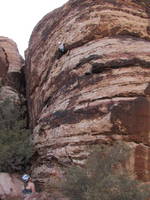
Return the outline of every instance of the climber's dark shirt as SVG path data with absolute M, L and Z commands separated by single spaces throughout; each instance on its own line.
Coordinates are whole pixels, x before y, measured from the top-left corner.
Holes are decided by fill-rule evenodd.
M 31 194 L 32 192 L 32 190 L 30 189 L 25 189 L 21 192 L 23 192 L 23 194 Z

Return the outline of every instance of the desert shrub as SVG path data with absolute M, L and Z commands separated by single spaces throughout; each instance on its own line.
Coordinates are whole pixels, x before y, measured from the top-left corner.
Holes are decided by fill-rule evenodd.
M 130 149 L 126 145 L 122 143 L 116 143 L 110 147 L 105 146 L 100 146 L 95 150 L 91 154 L 87 160 L 86 166 L 84 168 L 73 166 L 66 170 L 66 178 L 62 185 L 62 190 L 66 196 L 67 196 L 72 200 L 78 199 L 79 200 L 138 200 L 145 200 L 149 194 L 148 188 L 142 188 L 140 182 L 131 178 L 130 174 L 128 174 L 127 170 L 123 169 L 123 164 L 128 157 L 130 153 Z
M 29 129 L 27 129 L 26 124 L 26 120 L 25 120 L 23 115 L 24 115 L 23 109 L 18 105 L 18 106 L 8 99 L 6 99 L 6 100 L 0 103 L 0 171 L 3 172 L 16 172 L 25 170 L 26 167 L 32 155 L 33 149 L 32 151 L 32 146 L 30 136 L 31 135 Z

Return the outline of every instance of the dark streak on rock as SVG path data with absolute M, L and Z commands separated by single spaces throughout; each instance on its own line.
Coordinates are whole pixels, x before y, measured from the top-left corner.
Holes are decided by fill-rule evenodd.
M 150 36 L 150 26 L 148 26 L 147 28 L 147 32 Z
M 143 136 L 143 141 L 147 141 L 148 135 L 150 128 L 150 103 L 146 97 L 139 97 L 136 99 L 131 101 L 125 102 L 120 102 L 120 104 L 112 109 L 111 117 L 111 121 L 113 125 L 112 132 L 112 133 L 121 134 L 133 135 L 136 133 L 137 136 L 138 134 L 138 137 Z
M 96 54 L 92 54 L 94 55 L 90 55 L 89 57 L 81 59 L 74 69 L 76 69 L 85 64 L 90 62 L 91 60 L 95 60 L 103 58 L 101 57 L 103 56 Z
M 7 74 L 7 75 L 4 81 L 5 83 L 5 85 L 9 86 L 15 89 L 20 92 L 25 94 L 25 81 L 24 74 L 19 72 L 10 72 L 8 73 Z
M 144 92 L 146 95 L 150 95 L 150 82 Z
M 7 65 L 9 66 L 9 61 L 8 56 L 6 50 L 2 47 L 1 47 L 5 55 Z
M 48 124 L 52 127 L 50 128 L 55 128 L 63 124 L 72 124 L 79 123 L 81 120 L 86 119 L 93 119 L 106 114 L 100 111 L 98 106 L 92 106 L 94 107 L 89 107 L 82 109 L 74 111 L 73 109 L 71 110 L 61 110 L 57 111 L 49 116 L 49 118 L 44 118 L 39 122 L 43 122 Z
M 119 59 L 111 61 L 104 63 L 94 63 L 92 64 L 91 62 L 92 66 L 92 73 L 102 73 L 104 71 L 112 69 L 116 69 L 124 67 L 139 66 L 146 67 L 150 67 L 150 62 L 145 62 L 147 61 L 143 60 L 137 58 L 134 58 L 130 59 Z
M 4 80 L 6 76 L 9 68 L 9 62 L 7 53 L 3 47 L 0 47 L 5 57 L 5 61 L 0 60 L 0 68 L 1 72 L 0 77 L 4 78 Z

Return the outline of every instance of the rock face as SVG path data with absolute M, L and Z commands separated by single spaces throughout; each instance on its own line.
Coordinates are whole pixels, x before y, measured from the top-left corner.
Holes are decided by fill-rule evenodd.
M 23 66 L 23 60 L 20 55 L 17 48 L 16 44 L 11 40 L 5 37 L 0 37 L 0 103 L 1 103 L 7 99 L 8 99 L 15 104 L 19 105 L 23 104 L 25 99 L 23 94 L 24 90 L 24 81 L 23 76 L 21 71 Z M 6 199 L 6 196 L 13 197 L 20 196 L 21 194 L 22 189 L 22 184 L 20 180 L 20 176 L 18 179 L 16 175 L 11 175 L 7 173 L 0 173 L 0 199 Z
M 11 40 L 11 39 L 4 37 L 0 36 L 0 75 L 1 89 L 0 100 L 3 100 L 7 98 L 8 97 L 14 100 L 15 102 L 20 101 L 19 93 L 23 93 L 24 87 L 24 80 L 23 76 L 21 72 L 23 66 L 23 62 L 24 62 L 19 53 L 17 47 L 16 43 Z
M 34 142 L 37 153 L 35 164 L 33 167 L 33 174 L 42 182 L 49 178 L 51 174 L 53 166 L 59 166 L 71 163 L 82 164 L 87 155 L 86 146 L 101 143 L 110 143 L 116 140 L 123 140 L 129 143 L 133 150 L 132 156 L 128 163 L 131 170 L 135 173 L 136 177 L 147 182 L 150 178 L 150 21 L 149 6 L 134 0 L 71 0 L 62 7 L 48 14 L 38 23 L 33 32 L 29 43 L 29 47 L 26 53 L 26 60 L 27 64 L 26 69 L 27 82 L 28 102 L 31 124 L 33 131 Z M 58 42 L 63 42 L 66 46 L 66 53 L 58 56 Z
M 11 175 L 7 173 L 0 173 L 0 196 L 3 200 L 4 199 L 8 196 L 11 197 L 16 197 L 21 196 L 21 192 L 23 187 L 23 184 L 19 178 L 15 175 Z

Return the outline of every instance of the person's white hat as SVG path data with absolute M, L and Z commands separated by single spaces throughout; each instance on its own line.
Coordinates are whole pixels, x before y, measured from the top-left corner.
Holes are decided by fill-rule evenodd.
M 28 181 L 30 178 L 31 177 L 27 174 L 24 174 L 22 177 L 23 182 L 24 181 Z

